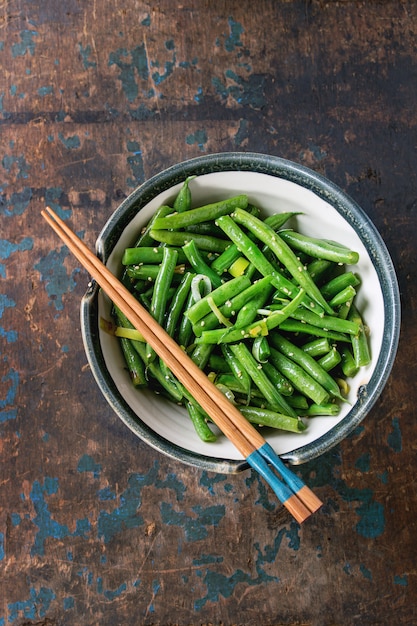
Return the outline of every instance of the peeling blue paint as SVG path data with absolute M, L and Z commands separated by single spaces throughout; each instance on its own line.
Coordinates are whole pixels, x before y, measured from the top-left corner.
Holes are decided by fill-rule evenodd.
M 106 599 L 111 600 L 113 600 L 121 595 L 126 589 L 127 588 L 126 583 L 122 583 L 117 589 L 113 590 L 108 590 L 104 591 L 104 595 Z
M 5 294 L 0 294 L 0 319 L 1 319 L 6 308 L 14 308 L 16 305 L 15 301 L 10 298 Z M 13 343 L 17 341 L 18 335 L 17 331 L 13 330 L 7 330 L 0 326 L 0 336 L 6 339 L 7 343 Z
M 211 496 L 216 494 L 213 488 L 214 485 L 220 482 L 224 482 L 226 479 L 226 475 L 220 474 L 216 474 L 208 473 L 207 471 L 203 471 L 200 478 L 199 482 L 200 486 L 206 487 Z
M 152 74 L 152 79 L 156 86 L 160 84 L 172 75 L 174 69 L 176 64 L 176 58 L 175 47 L 174 43 L 171 39 L 170 41 L 166 42 L 166 46 L 167 50 L 173 51 L 172 60 L 164 62 L 164 69 L 163 74 L 157 71 Z M 157 62 L 158 66 L 159 68 L 159 62 Z
M 176 526 L 183 528 L 185 535 L 187 541 L 197 541 L 203 539 L 208 536 L 207 526 L 217 526 L 225 515 L 225 507 L 222 505 L 217 505 L 206 507 L 196 506 L 192 509 L 196 515 L 196 517 L 187 516 L 184 511 L 176 511 L 170 503 L 162 502 L 160 507 L 162 520 L 165 524 Z
M 201 151 L 206 151 L 206 146 L 208 139 L 206 131 L 203 129 L 200 130 L 198 130 L 193 134 L 187 135 L 186 139 L 186 143 L 189 145 L 197 144 Z
M 45 587 L 40 587 L 39 592 L 32 586 L 29 591 L 30 597 L 26 600 L 8 604 L 8 609 L 9 613 L 7 621 L 12 622 L 16 620 L 20 617 L 32 620 L 45 617 L 50 607 L 51 603 L 56 597 L 52 589 Z
M 7 373 L 1 377 L 1 383 L 11 383 L 7 390 L 5 398 L 0 398 L 0 423 L 3 423 L 17 417 L 17 409 L 14 405 L 16 398 L 19 381 L 19 373 L 11 367 Z
M 370 466 L 370 454 L 371 453 L 367 452 L 357 459 L 355 466 L 358 469 L 362 472 L 369 472 Z
M 77 471 L 80 473 L 87 472 L 91 472 L 96 480 L 99 478 L 101 471 L 101 465 L 96 463 L 92 457 L 88 454 L 84 454 L 80 459 L 77 466 Z
M 132 172 L 134 178 L 128 178 L 126 182 L 129 187 L 135 188 L 140 184 L 144 182 L 145 178 L 143 159 L 142 152 L 138 143 L 138 142 L 129 140 L 127 143 L 127 148 L 133 155 L 127 157 L 127 162 Z
M 6 216 L 11 216 L 22 215 L 28 206 L 32 197 L 32 191 L 30 187 L 26 187 L 20 192 L 13 192 L 8 201 L 6 200 L 5 196 L 2 197 L 0 203 L 0 214 L 4 214 Z
M 65 259 L 69 254 L 68 249 L 64 245 L 59 252 L 54 250 L 50 252 L 44 257 L 33 267 L 41 273 L 41 280 L 45 283 L 45 287 L 49 298 L 49 304 L 53 304 L 56 310 L 59 311 L 63 309 L 63 295 L 74 290 L 76 286 L 74 278 L 76 274 L 80 272 L 79 268 L 74 269 L 69 276 L 63 263 Z
M 408 575 L 406 574 L 402 575 L 395 575 L 394 578 L 394 584 L 402 586 L 408 586 Z
M 5 556 L 4 541 L 4 533 L 0 532 L 0 561 L 2 561 L 3 560 Z
M 44 86 L 39 88 L 38 90 L 38 94 L 42 97 L 44 97 L 48 95 L 52 95 L 54 91 L 54 89 L 52 85 L 48 85 L 50 86 Z
M 242 47 L 242 43 L 240 37 L 244 33 L 244 29 L 240 23 L 233 20 L 233 18 L 229 16 L 228 21 L 230 33 L 225 39 L 224 44 L 225 49 L 229 52 L 231 52 L 237 47 Z
M 25 251 L 33 249 L 33 239 L 28 237 L 24 237 L 19 244 L 14 243 L 4 239 L 0 239 L 0 259 L 7 259 L 15 252 Z M 0 276 L 6 279 L 6 268 L 4 264 L 0 264 Z M 1 304 L 0 307 L 1 310 Z
M 84 69 L 95 68 L 98 64 L 94 61 L 90 61 L 90 58 L 92 50 L 90 44 L 83 48 L 82 44 L 79 44 L 79 49 L 83 64 Z
M 364 566 L 364 564 L 360 564 L 360 570 L 362 574 L 364 577 L 365 578 L 371 581 L 372 581 L 372 575 L 371 571 Z
M 81 144 L 79 137 L 76 135 L 68 137 L 65 137 L 62 132 L 58 133 L 58 137 L 59 139 L 65 147 L 66 148 L 70 150 L 80 148 Z
M 70 609 L 74 608 L 75 604 L 75 602 L 74 597 L 70 596 L 68 596 L 63 598 L 63 607 L 64 611 L 70 610 Z
M 388 435 L 387 442 L 390 447 L 393 451 L 398 453 L 402 451 L 402 435 L 400 427 L 400 422 L 398 417 L 394 417 L 392 420 L 392 432 Z
M 15 156 L 11 155 L 4 155 L 2 161 L 2 166 L 10 175 L 14 169 L 17 169 L 16 179 L 27 179 L 29 174 L 30 166 L 27 162 L 24 155 Z
M 221 556 L 216 556 L 211 554 L 209 555 L 205 554 L 201 554 L 199 558 L 193 559 L 193 566 L 197 566 L 210 564 L 217 563 L 222 563 L 225 559 Z
M 239 147 L 242 146 L 243 142 L 247 140 L 249 138 L 248 121 L 243 119 L 241 119 L 239 123 L 239 127 L 234 137 L 234 141 L 235 145 Z
M 72 534 L 66 525 L 61 524 L 52 518 L 45 498 L 58 492 L 58 478 L 45 477 L 42 486 L 38 480 L 33 483 L 30 496 L 36 514 L 32 521 L 39 529 L 35 537 L 34 543 L 31 549 L 31 556 L 38 555 L 43 556 L 45 552 L 45 542 L 49 539 L 62 539 L 69 536 L 86 538 L 90 530 L 90 524 L 87 518 L 76 521 L 76 526 L 75 530 Z
M 375 538 L 381 535 L 385 529 L 385 514 L 383 505 L 374 500 L 374 492 L 370 489 L 357 489 L 348 487 L 345 482 L 338 476 L 337 467 L 341 464 L 340 455 L 340 449 L 337 447 L 328 453 L 321 456 L 319 464 L 312 464 L 308 463 L 301 466 L 298 469 L 304 480 L 312 488 L 327 485 L 331 485 L 345 502 L 356 502 L 361 503 L 355 508 L 356 512 L 360 518 L 355 528 L 358 534 L 367 538 Z
M 246 79 L 240 77 L 237 73 L 232 70 L 226 70 L 225 75 L 225 80 L 223 83 L 220 78 L 216 77 L 212 78 L 212 83 L 221 99 L 225 101 L 230 97 L 238 104 L 242 106 L 248 106 L 256 110 L 260 109 L 266 105 L 265 86 L 265 78 L 263 75 L 253 74 Z M 233 84 L 226 84 L 232 79 Z
M 110 53 L 108 63 L 109 67 L 114 65 L 118 67 L 120 71 L 119 78 L 122 84 L 122 89 L 130 103 L 137 98 L 139 91 L 138 85 L 135 78 L 137 76 L 144 81 L 148 80 L 149 73 L 147 53 L 145 44 L 144 43 L 129 51 L 124 48 L 119 48 L 117 51 Z
M 141 21 L 141 24 L 144 26 L 150 26 L 151 22 L 151 18 L 149 14 Z
M 33 56 L 35 51 L 35 43 L 33 39 L 34 37 L 38 36 L 38 32 L 31 30 L 24 30 L 20 32 L 20 42 L 12 45 L 11 49 L 13 58 L 15 58 L 18 56 L 23 56 L 27 53 Z

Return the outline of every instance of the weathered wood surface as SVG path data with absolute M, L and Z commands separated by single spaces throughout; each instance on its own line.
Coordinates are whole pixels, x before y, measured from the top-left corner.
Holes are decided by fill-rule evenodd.
M 414 477 L 416 453 L 416 285 L 417 5 L 411 1 L 370 2 L 172 1 L 3 0 L 0 4 L 0 358 L 0 625 L 44 624 L 69 625 L 289 625 L 322 626 L 417 624 L 416 563 L 417 492 Z M 276 502 L 274 497 L 249 471 L 237 476 L 210 475 L 168 460 L 138 441 L 115 416 L 99 392 L 88 368 L 80 337 L 79 302 L 89 279 L 38 217 L 45 201 L 62 212 L 92 247 L 100 229 L 122 198 L 152 174 L 178 161 L 205 153 L 230 150 L 257 151 L 286 157 L 320 171 L 348 192 L 368 213 L 385 239 L 398 272 L 403 306 L 402 339 L 393 374 L 374 410 L 355 434 L 324 457 L 299 469 L 326 504 L 301 529 Z

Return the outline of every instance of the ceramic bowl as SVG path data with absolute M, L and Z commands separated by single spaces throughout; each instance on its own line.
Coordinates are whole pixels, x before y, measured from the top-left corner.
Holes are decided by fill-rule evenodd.
M 303 214 L 297 217 L 297 228 L 306 234 L 335 240 L 359 252 L 360 260 L 356 270 L 363 280 L 356 301 L 371 331 L 370 340 L 372 362 L 350 381 L 349 404 L 345 403 L 339 417 L 319 417 L 309 420 L 308 429 L 300 434 L 269 432 L 266 437 L 278 454 L 293 464 L 299 464 L 317 457 L 337 444 L 354 430 L 369 412 L 383 390 L 392 367 L 398 345 L 400 322 L 400 307 L 398 286 L 393 265 L 386 247 L 374 225 L 360 207 L 339 188 L 320 175 L 302 166 L 277 157 L 247 153 L 223 153 L 203 156 L 175 165 L 153 177 L 135 190 L 116 210 L 103 229 L 97 240 L 96 253 L 117 276 L 122 272 L 121 259 L 124 248 L 132 245 L 141 229 L 160 205 L 172 203 L 185 177 L 197 175 L 191 184 L 193 201 L 196 206 L 242 193 L 248 194 L 249 200 L 264 210 L 265 214 L 282 211 L 299 211 Z M 125 369 L 117 339 L 101 331 L 99 327 L 99 317 L 110 318 L 110 303 L 93 281 L 82 300 L 81 313 L 83 341 L 91 370 L 103 394 L 121 420 L 140 438 L 161 452 L 180 461 L 211 471 L 222 473 L 238 472 L 248 467 L 235 447 L 223 436 L 214 443 L 204 443 L 197 437 L 185 410 L 150 392 L 135 390 Z

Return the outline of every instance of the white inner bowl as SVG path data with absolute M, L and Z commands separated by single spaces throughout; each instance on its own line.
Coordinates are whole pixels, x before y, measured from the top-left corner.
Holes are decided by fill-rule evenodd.
M 360 388 L 368 383 L 374 371 L 381 351 L 384 329 L 384 298 L 376 270 L 364 245 L 354 229 L 334 207 L 313 192 L 296 183 L 263 173 L 240 171 L 226 171 L 200 175 L 190 183 L 194 207 L 244 193 L 248 195 L 249 202 L 261 208 L 263 216 L 279 212 L 295 211 L 303 213 L 296 217 L 295 227 L 301 232 L 311 236 L 334 240 L 358 252 L 360 256 L 359 263 L 351 268 L 361 279 L 356 304 L 370 330 L 371 364 L 359 371 L 355 378 L 349 380 L 350 390 L 347 403 L 342 404 L 340 414 L 336 417 L 329 416 L 309 418 L 307 430 L 298 434 L 264 429 L 263 434 L 278 454 L 283 455 L 315 441 L 324 436 L 345 418 L 357 401 Z M 100 330 L 100 343 L 107 368 L 120 393 L 135 414 L 152 430 L 167 441 L 196 454 L 217 459 L 239 460 L 243 458 L 232 443 L 221 435 L 215 443 L 205 443 L 199 439 L 187 414 L 186 410 L 149 391 L 138 390 L 133 387 L 124 362 L 117 339 Z M 172 203 L 181 186 L 180 183 L 157 196 L 140 210 L 122 234 L 108 258 L 107 265 L 114 274 L 120 276 L 122 270 L 121 259 L 125 248 L 132 246 L 142 228 L 149 220 L 159 206 Z M 110 316 L 110 303 L 100 290 L 98 298 L 98 315 L 108 320 Z

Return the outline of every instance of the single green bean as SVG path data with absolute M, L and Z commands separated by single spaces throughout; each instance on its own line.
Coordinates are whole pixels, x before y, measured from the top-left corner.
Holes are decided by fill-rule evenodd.
M 356 307 L 352 304 L 348 317 L 348 319 L 351 323 L 355 323 L 359 329 L 357 334 L 352 337 L 352 346 L 355 362 L 358 368 L 368 365 L 371 360 L 370 350 L 365 326 L 361 317 Z
M 262 368 L 266 375 L 271 381 L 281 394 L 286 397 L 288 403 L 292 406 L 294 405 L 288 400 L 288 397 L 293 395 L 294 391 L 294 387 L 274 366 L 270 361 L 268 361 L 262 364 Z
M 321 357 L 318 361 L 319 365 L 326 371 L 330 371 L 336 367 L 341 361 L 341 356 L 338 350 L 334 346 L 327 354 Z
M 316 302 L 330 315 L 334 313 L 307 271 L 305 267 L 301 264 L 292 250 L 282 238 L 270 227 L 259 219 L 252 216 L 242 209 L 237 209 L 233 212 L 232 216 L 235 221 L 244 226 L 254 234 L 266 245 L 273 251 L 279 260 L 287 269 L 299 285 L 303 288 L 310 298 Z
M 174 211 L 180 213 L 187 210 L 191 209 L 192 200 L 192 196 L 191 192 L 189 188 L 189 183 L 197 176 L 193 175 L 194 176 L 187 177 L 183 183 L 175 199 L 173 206 Z
M 318 338 L 304 344 L 302 348 L 305 352 L 313 357 L 323 356 L 331 351 L 331 346 L 327 338 Z
M 167 377 L 161 369 L 160 365 L 161 359 L 156 359 L 148 363 L 148 352 L 145 344 L 136 341 L 132 344 L 146 366 L 146 370 L 148 377 L 148 384 L 150 375 L 167 393 L 171 400 L 178 403 L 183 399 L 183 394 L 182 389 L 179 383 L 171 377 Z
M 353 286 L 349 285 L 342 290 L 333 297 L 329 302 L 330 306 L 337 307 L 345 304 L 352 301 L 356 294 L 356 290 Z
M 161 264 L 163 257 L 163 253 L 164 247 L 162 246 L 157 247 L 153 246 L 142 246 L 144 247 L 126 248 L 124 251 L 122 259 L 122 264 L 126 266 L 144 264 Z M 178 256 L 177 263 L 183 263 L 187 261 L 187 257 L 181 248 L 176 248 Z
M 302 412 L 303 415 L 307 417 L 324 416 L 337 416 L 340 412 L 340 406 L 335 403 L 328 403 L 320 405 L 312 403 L 305 412 Z
M 185 211 L 181 213 L 173 213 L 164 217 L 159 217 L 154 221 L 153 229 L 173 229 L 186 228 L 191 225 L 209 221 L 214 221 L 219 217 L 230 213 L 237 208 L 246 208 L 248 204 L 248 200 L 247 195 L 241 194 L 228 199 Z
M 352 320 L 345 320 L 332 316 L 319 316 L 303 308 L 299 308 L 290 316 L 297 320 L 326 330 L 334 331 L 340 333 L 345 333 L 354 336 L 358 334 L 359 328 L 359 324 Z
M 359 370 L 359 368 L 356 363 L 351 350 L 347 346 L 343 346 L 340 351 L 341 357 L 341 368 L 344 375 L 348 378 L 355 376 Z
M 143 281 L 146 283 L 150 283 L 155 281 L 158 275 L 159 271 L 159 264 L 144 264 L 142 265 L 137 265 L 127 266 L 126 271 L 127 275 L 133 279 Z M 181 275 L 184 275 L 185 267 L 182 265 L 178 265 L 175 269 L 173 280 L 173 284 L 177 281 L 178 284 L 181 280 Z M 141 293 L 144 293 L 143 289 Z
M 168 247 L 163 247 L 163 259 L 159 267 L 159 271 L 155 281 L 151 300 L 150 313 L 159 324 L 163 324 L 168 298 L 168 294 L 173 278 L 177 260 L 178 254 L 175 249 Z M 148 362 L 156 357 L 156 351 L 147 343 L 147 354 Z
M 147 383 L 145 372 L 145 368 L 143 362 L 132 345 L 132 341 L 121 336 L 119 339 L 121 347 L 130 377 L 134 386 L 139 387 L 145 386 Z
M 236 377 L 242 387 L 242 391 L 250 395 L 251 387 L 251 379 L 248 373 L 242 366 L 240 361 L 236 357 L 230 347 L 231 346 L 223 345 L 222 348 L 222 353 L 226 362 L 234 376 Z
M 293 417 L 270 410 L 252 406 L 243 406 L 239 408 L 241 412 L 248 421 L 260 426 L 273 427 L 271 428 L 297 433 L 304 431 L 306 427 L 302 420 L 297 417 Z
M 190 264 L 196 273 L 200 273 L 206 275 L 210 280 L 213 288 L 218 288 L 223 282 L 217 273 L 205 262 L 200 253 L 194 240 L 191 240 L 184 245 L 182 249 Z
M 343 333 L 332 331 L 315 326 L 312 325 L 305 322 L 292 319 L 288 319 L 280 324 L 280 330 L 296 334 L 304 334 L 327 339 L 332 341 L 351 342 L 351 336 Z
M 153 227 L 154 222 L 160 217 L 166 216 L 168 214 L 172 212 L 172 207 L 166 205 L 162 205 L 157 209 L 152 217 L 146 226 L 142 230 L 140 236 L 136 242 L 135 247 L 150 246 L 154 246 L 154 239 L 150 236 L 150 232 Z
M 183 247 L 189 240 L 194 240 L 197 246 L 201 250 L 205 250 L 209 252 L 214 252 L 221 253 L 230 245 L 230 241 L 216 237 L 203 235 L 196 233 L 184 231 L 173 231 L 162 229 L 153 229 L 149 232 L 153 240 L 173 246 Z
M 273 286 L 269 284 L 265 286 L 265 288 L 252 298 L 247 301 L 239 310 L 236 316 L 235 325 L 236 328 L 244 328 L 250 325 L 255 320 L 258 315 L 258 310 L 262 308 L 269 299 L 273 290 Z
M 193 424 L 195 430 L 197 434 L 201 440 L 207 443 L 215 442 L 217 438 L 216 434 L 212 432 L 210 428 L 207 423 L 205 415 L 200 408 L 196 403 L 191 401 L 186 401 L 186 408 L 189 416 Z
M 301 251 L 312 257 L 331 261 L 336 263 L 349 264 L 356 264 L 359 260 L 359 254 L 356 252 L 338 243 L 322 239 L 315 238 L 290 230 L 280 231 L 280 237 L 293 249 Z
M 180 318 L 184 312 L 186 303 L 190 293 L 191 283 L 195 275 L 188 271 L 183 277 L 172 299 L 165 324 L 165 329 L 170 336 L 174 337 L 177 326 Z

